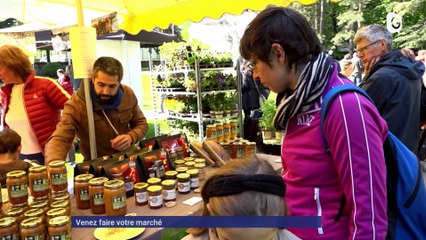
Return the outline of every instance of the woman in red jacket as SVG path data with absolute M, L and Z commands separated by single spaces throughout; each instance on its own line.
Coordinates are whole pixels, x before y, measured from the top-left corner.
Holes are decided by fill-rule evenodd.
M 55 80 L 47 78 L 35 77 L 35 73 L 32 65 L 28 57 L 22 50 L 17 47 L 9 45 L 0 47 L 0 79 L 4 84 L 1 90 L 3 114 L 2 115 L 2 126 L 7 126 L 16 131 L 22 138 L 22 149 L 19 159 L 25 159 L 36 160 L 44 165 L 44 156 L 43 152 L 46 141 L 55 129 L 60 117 L 60 112 L 66 101 L 71 97 Z

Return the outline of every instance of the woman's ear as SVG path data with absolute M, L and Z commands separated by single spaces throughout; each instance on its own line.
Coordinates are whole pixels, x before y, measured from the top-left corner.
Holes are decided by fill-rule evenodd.
M 285 56 L 286 58 L 285 52 L 281 44 L 277 43 L 273 43 L 271 47 L 271 57 L 275 58 L 279 63 L 283 64 L 285 61 Z

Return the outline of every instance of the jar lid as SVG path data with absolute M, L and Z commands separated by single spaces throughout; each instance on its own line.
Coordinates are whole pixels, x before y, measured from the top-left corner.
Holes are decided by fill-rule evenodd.
M 162 182 L 161 181 L 161 179 L 159 178 L 149 178 L 147 181 L 148 184 L 154 184 Z
M 169 179 L 171 180 L 166 180 L 162 181 L 162 185 L 167 186 L 173 186 L 177 183 L 175 182 L 177 181 L 173 180 Z
M 205 159 L 201 158 L 197 158 L 193 160 L 195 161 L 193 162 L 198 163 L 205 163 Z
M 16 170 L 14 171 L 8 172 L 6 175 L 7 178 L 18 178 L 22 177 L 26 175 L 26 172 L 22 170 Z
M 210 124 L 205 127 L 209 128 L 215 128 L 217 126 L 214 124 Z
M 42 218 L 38 217 L 31 217 L 26 219 L 25 219 L 21 222 L 20 226 L 22 227 L 20 228 L 30 228 L 35 227 L 42 224 Z
M 188 166 L 192 166 L 196 163 L 193 161 L 189 161 L 184 163 L 186 164 L 184 165 Z
M 186 157 L 185 156 L 184 161 L 194 161 L 195 158 L 191 157 Z
M 56 201 L 52 202 L 50 206 L 52 207 L 50 208 L 65 208 L 69 205 L 69 201 L 68 200 L 65 200 L 61 201 Z
M 78 182 L 87 182 L 95 176 L 92 174 L 79 174 L 81 175 L 78 175 L 75 177 L 75 181 Z
M 157 192 L 162 191 L 162 187 L 157 185 L 153 185 L 155 186 L 149 186 L 147 189 L 147 191 L 152 192 Z
M 166 171 L 165 174 L 167 176 L 173 176 L 178 174 L 178 172 L 176 171 Z
M 7 227 L 13 225 L 16 221 L 17 220 L 13 217 L 3 217 L 5 218 L 1 218 L 0 221 L 0 227 Z
M 26 217 L 35 217 L 43 215 L 44 211 L 43 209 L 39 208 L 32 208 L 28 210 L 24 213 L 25 218 Z
M 177 178 L 180 179 L 189 179 L 190 177 L 190 175 L 186 173 L 181 173 L 177 175 Z
M 22 214 L 24 210 L 23 208 L 12 208 L 10 209 L 5 212 L 6 216 L 10 217 L 14 217 L 18 216 Z
M 34 166 L 29 168 L 29 172 L 37 173 L 46 171 L 47 169 L 47 167 L 43 165 L 41 166 Z
M 68 216 L 59 216 L 55 217 L 49 220 L 49 226 L 59 226 L 67 224 L 70 220 Z
M 222 127 L 224 125 L 222 123 L 218 122 L 214 124 L 217 126 L 215 127 Z
M 70 197 L 68 193 L 62 193 L 54 196 L 52 196 L 52 200 L 56 201 L 60 201 L 69 200 Z
M 203 168 L 207 165 L 204 163 L 197 163 L 193 166 L 196 168 Z
M 49 167 L 60 167 L 65 165 L 65 161 L 57 160 L 55 161 L 49 162 Z
M 109 180 L 108 178 L 104 177 L 96 177 L 98 178 L 93 178 L 89 180 L 89 184 L 92 185 L 98 186 L 102 185 Z
M 256 145 L 256 142 L 249 142 L 246 144 L 251 145 Z
M 184 164 L 185 162 L 185 160 L 181 159 L 177 159 L 179 160 L 175 160 L 174 163 L 177 164 Z
M 52 217 L 63 216 L 61 215 L 66 215 L 66 209 L 64 208 L 53 208 L 48 211 L 47 210 L 46 216 Z
M 199 170 L 195 169 L 191 169 L 186 172 L 191 175 L 199 174 Z
M 138 182 L 140 183 L 136 183 L 134 186 L 135 189 L 143 189 L 148 187 L 148 183 L 142 182 Z
M 178 167 L 177 169 L 176 167 L 176 171 L 179 173 L 182 172 L 182 173 L 187 171 L 189 169 L 186 167 Z
M 33 208 L 45 208 L 48 204 L 48 200 L 44 200 L 46 201 L 35 201 L 30 204 L 30 207 Z
M 116 179 L 118 180 L 111 180 L 104 183 L 104 187 L 110 189 L 116 189 L 124 186 L 124 181 L 120 180 Z

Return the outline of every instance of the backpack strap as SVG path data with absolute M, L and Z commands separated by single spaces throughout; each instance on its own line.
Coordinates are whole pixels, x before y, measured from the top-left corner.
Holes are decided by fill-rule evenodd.
M 361 94 L 367 98 L 372 102 L 374 102 L 372 100 L 366 92 L 362 89 L 361 88 L 351 84 L 344 84 L 335 87 L 329 90 L 324 97 L 323 100 L 321 107 L 321 123 L 320 121 L 321 127 L 321 132 L 328 152 L 329 146 L 326 137 L 325 138 L 324 127 L 325 117 L 329 108 L 330 105 L 333 99 L 338 95 L 345 92 L 357 92 Z

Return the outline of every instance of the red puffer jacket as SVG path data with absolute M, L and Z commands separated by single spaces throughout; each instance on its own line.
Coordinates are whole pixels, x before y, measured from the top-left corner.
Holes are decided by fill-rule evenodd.
M 32 128 L 43 152 L 47 140 L 54 131 L 60 118 L 60 110 L 63 109 L 65 103 L 71 97 L 55 80 L 46 78 L 36 77 L 34 75 L 30 75 L 25 82 L 23 99 L 27 114 L 26 116 L 29 120 Z M 10 102 L 11 91 L 13 86 L 12 84 L 7 84 L 1 88 L 3 114 L 2 117 L 2 122 L 5 126 L 9 125 L 5 121 L 5 117 L 8 111 L 8 107 Z

